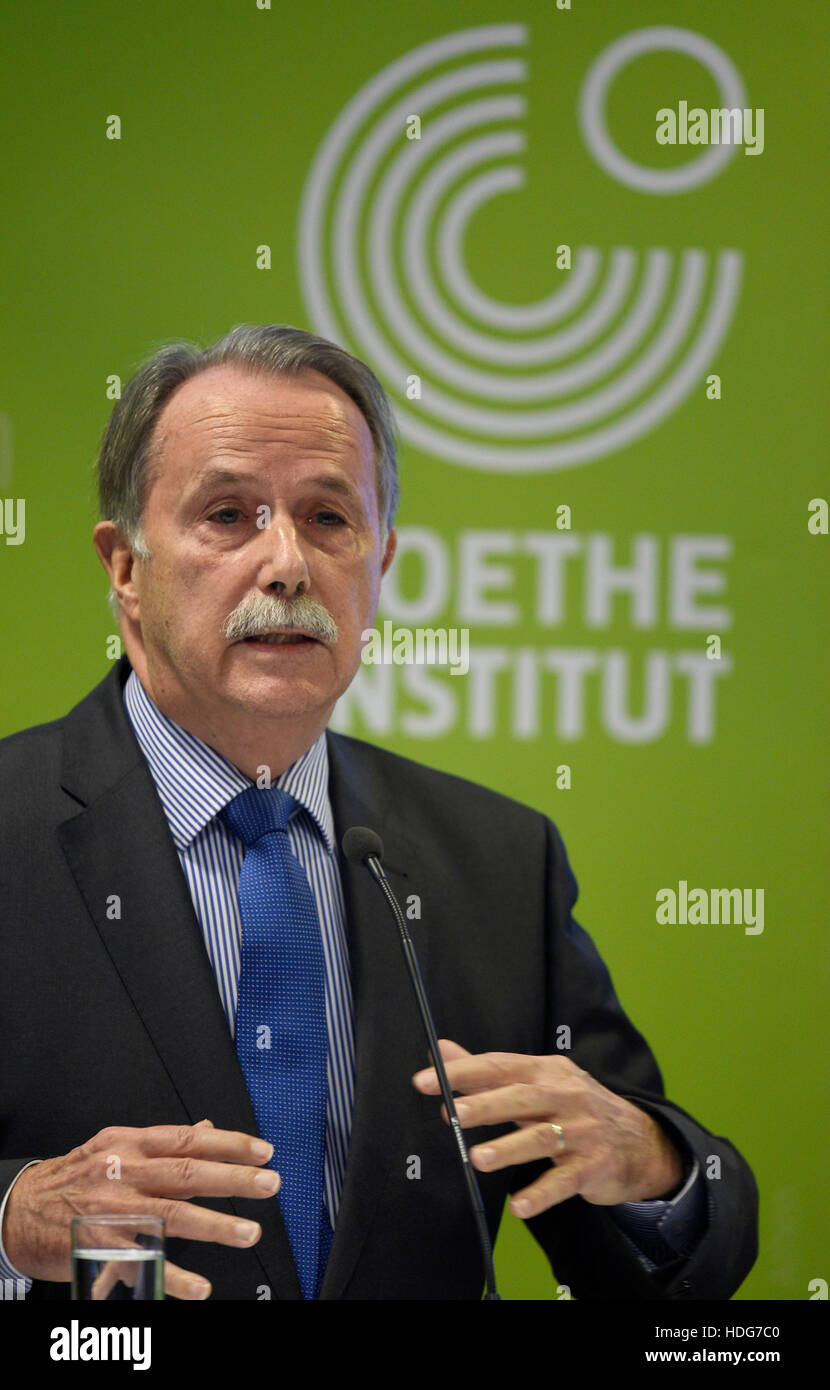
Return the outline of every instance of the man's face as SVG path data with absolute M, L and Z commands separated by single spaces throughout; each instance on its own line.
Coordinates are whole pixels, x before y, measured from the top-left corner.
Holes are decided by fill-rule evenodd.
M 131 626 L 144 653 L 152 693 L 163 693 L 167 710 L 191 708 L 210 724 L 242 713 L 288 719 L 307 716 L 323 725 L 360 665 L 361 632 L 375 622 L 381 578 L 394 554 L 394 532 L 382 552 L 373 444 L 367 422 L 353 401 L 325 376 L 310 370 L 297 377 L 272 377 L 225 365 L 211 368 L 180 387 L 161 413 L 154 436 L 156 467 L 146 502 L 143 531 L 151 559 L 132 565 L 136 598 Z M 270 597 L 290 601 L 298 597 L 317 601 L 337 626 L 337 638 L 283 642 L 227 638 L 227 619 L 242 605 L 262 606 Z

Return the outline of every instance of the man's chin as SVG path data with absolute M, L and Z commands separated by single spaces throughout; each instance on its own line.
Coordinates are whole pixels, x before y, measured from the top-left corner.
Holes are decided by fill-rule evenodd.
M 295 649 L 291 646 L 239 642 L 227 649 L 222 668 L 221 704 L 263 719 L 288 720 L 321 719 L 327 722 L 336 702 L 352 682 L 361 664 L 358 650 L 349 669 L 343 669 L 343 651 L 338 649 L 337 660 L 333 649 L 321 642 L 314 642 L 304 649 Z
M 229 701 L 239 707 L 267 716 L 280 717 L 298 717 L 318 711 L 327 704 L 333 705 L 336 698 L 329 689 L 309 681 L 301 681 L 294 677 L 271 676 L 266 680 L 248 682 L 228 690 Z
M 323 712 L 328 716 L 341 692 L 339 687 L 333 688 L 331 672 L 327 672 L 328 679 L 314 678 L 313 673 L 303 674 L 296 670 L 262 670 L 257 672 L 235 673 L 235 678 L 227 682 L 224 693 L 225 703 L 259 718 L 268 719 L 302 719 L 309 716 L 318 716 Z

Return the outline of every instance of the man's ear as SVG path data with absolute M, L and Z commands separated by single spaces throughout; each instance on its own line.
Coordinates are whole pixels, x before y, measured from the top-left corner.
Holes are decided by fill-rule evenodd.
M 381 570 L 381 575 L 385 575 L 394 557 L 397 546 L 397 534 L 393 527 L 387 539 Z
M 122 531 L 111 521 L 107 520 L 97 523 L 93 533 L 93 543 L 103 566 L 109 576 L 113 591 L 123 613 L 137 621 L 139 612 L 139 598 L 133 579 L 133 553 Z

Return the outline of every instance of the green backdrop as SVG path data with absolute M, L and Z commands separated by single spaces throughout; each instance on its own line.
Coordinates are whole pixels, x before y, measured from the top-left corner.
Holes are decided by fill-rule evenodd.
M 367 666 L 337 712 L 338 726 L 531 803 L 557 820 L 581 884 L 577 916 L 599 944 L 624 1005 L 659 1056 L 668 1095 L 743 1151 L 761 1188 L 761 1255 L 737 1298 L 805 1300 L 811 1279 L 830 1279 L 826 1191 L 820 1157 L 827 1137 L 826 756 L 826 524 L 809 526 L 811 501 L 829 495 L 823 448 L 827 189 L 823 89 L 830 13 L 811 3 L 524 2 L 408 6 L 208 0 L 194 6 L 89 0 L 80 9 L 33 1 L 0 17 L 5 107 L 0 495 L 7 500 L 0 546 L 4 647 L 0 735 L 62 714 L 105 674 L 111 624 L 105 579 L 92 550 L 94 454 L 118 385 L 162 341 L 183 336 L 207 344 L 239 322 L 289 322 L 335 336 L 377 369 L 401 414 L 401 555 L 385 586 L 382 616 L 405 624 L 469 629 L 471 671 Z M 657 110 L 733 106 L 764 112 L 764 150 L 664 145 L 654 135 Z M 680 885 L 764 891 L 764 929 L 657 921 L 656 893 Z M 557 1294 L 544 1258 L 519 1222 L 507 1213 L 496 1255 L 505 1297 L 547 1299 Z

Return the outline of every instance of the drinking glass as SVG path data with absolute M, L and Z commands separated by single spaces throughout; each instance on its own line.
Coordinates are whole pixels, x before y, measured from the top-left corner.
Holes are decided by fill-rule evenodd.
M 72 1220 L 72 1300 L 134 1301 L 162 1300 L 164 1296 L 164 1218 L 144 1215 L 98 1214 Z

